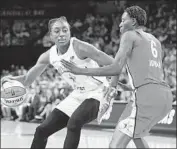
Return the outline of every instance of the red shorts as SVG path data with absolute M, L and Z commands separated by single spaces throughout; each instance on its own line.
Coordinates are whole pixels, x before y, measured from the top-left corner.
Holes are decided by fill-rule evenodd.
M 156 124 L 168 114 L 172 108 L 172 104 L 173 98 L 172 94 L 169 88 L 168 87 L 157 84 L 147 84 L 137 89 L 134 96 L 134 100 L 132 100 L 128 103 L 121 116 L 119 120 L 118 126 L 117 126 L 120 131 L 124 133 L 133 138 L 138 138 L 146 136 L 149 132 L 152 127 Z

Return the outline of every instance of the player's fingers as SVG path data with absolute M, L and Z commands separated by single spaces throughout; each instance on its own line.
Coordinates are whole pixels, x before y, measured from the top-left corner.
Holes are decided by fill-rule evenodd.
M 2 87 L 5 82 L 9 82 L 12 83 L 15 79 L 11 76 L 6 76 L 2 78 L 1 81 L 1 85 Z
M 6 81 L 7 83 L 8 78 L 7 77 L 3 77 L 1 80 L 1 87 Z
M 62 58 L 61 63 L 66 65 L 70 65 L 71 63 L 63 59 Z
M 64 67 L 69 70 L 71 69 L 70 65 L 69 64 L 65 62 L 61 62 Z
M 76 64 L 74 62 L 70 61 L 70 62 L 63 59 L 61 61 L 62 63 L 67 65 L 71 67 L 76 66 Z
M 69 62 L 71 65 L 76 66 L 76 63 L 75 63 L 71 61 L 72 62 Z

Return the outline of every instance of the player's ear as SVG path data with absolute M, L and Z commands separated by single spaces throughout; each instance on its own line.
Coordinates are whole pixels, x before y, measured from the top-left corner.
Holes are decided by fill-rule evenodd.
M 53 40 L 53 37 L 51 31 L 49 31 L 49 34 L 50 40 Z
M 132 18 L 132 24 L 134 27 L 137 23 L 137 20 L 134 18 Z

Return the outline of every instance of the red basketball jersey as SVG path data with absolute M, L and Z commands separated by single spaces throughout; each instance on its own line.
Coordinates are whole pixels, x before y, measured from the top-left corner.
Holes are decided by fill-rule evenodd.
M 132 53 L 130 57 L 127 62 L 127 67 L 129 74 L 130 77 L 131 75 L 133 86 L 136 87 L 137 87 L 150 82 L 154 82 L 159 83 L 159 84 L 164 83 L 163 77 L 162 58 L 162 51 L 160 42 L 152 35 L 143 31 L 141 31 L 135 30 L 135 39 L 134 46 L 132 50 Z

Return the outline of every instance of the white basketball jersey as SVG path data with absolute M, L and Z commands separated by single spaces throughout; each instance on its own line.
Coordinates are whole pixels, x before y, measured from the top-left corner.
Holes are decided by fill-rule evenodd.
M 60 70 L 64 69 L 60 60 L 63 59 L 71 62 L 71 61 L 75 63 L 78 67 L 87 68 L 94 68 L 99 67 L 97 63 L 91 59 L 89 58 L 87 58 L 83 60 L 79 59 L 75 53 L 74 49 L 73 48 L 73 40 L 79 40 L 74 37 L 73 36 L 70 40 L 70 45 L 66 53 L 61 55 L 58 55 L 56 45 L 52 46 L 50 50 L 50 63 L 61 73 L 62 71 Z M 64 79 L 74 88 L 72 89 L 80 90 L 80 92 L 84 92 L 91 91 L 96 89 L 102 84 L 104 84 L 106 86 L 108 86 L 108 82 L 106 79 L 106 77 L 96 77 L 81 75 L 76 75 L 66 72 L 68 73 L 65 73 L 61 74 Z

